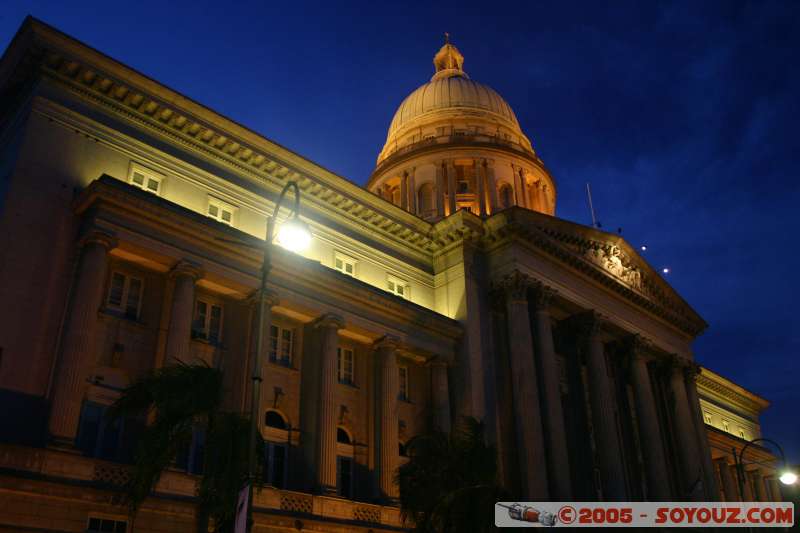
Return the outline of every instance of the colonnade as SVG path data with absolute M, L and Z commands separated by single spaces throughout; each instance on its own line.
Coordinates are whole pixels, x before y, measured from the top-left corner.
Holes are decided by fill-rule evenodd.
M 774 473 L 770 470 L 763 470 L 760 466 L 746 465 L 742 472 L 738 472 L 733 457 L 723 456 L 713 460 L 713 466 L 721 482 L 721 495 L 725 501 L 782 501 L 779 481 Z M 741 482 L 742 491 L 740 487 L 739 475 L 743 475 Z
M 614 333 L 605 319 L 594 311 L 587 311 L 566 320 L 570 325 L 570 337 L 582 355 L 586 370 L 589 418 L 580 438 L 590 435 L 594 446 L 593 463 L 599 471 L 600 490 L 603 500 L 626 500 L 634 497 L 632 487 L 640 483 L 640 479 L 630 479 L 636 469 L 626 467 L 621 417 L 635 417 L 629 412 L 623 412 L 616 390 L 617 380 L 627 378 L 632 388 L 639 449 L 644 459 L 643 475 L 646 488 L 645 499 L 659 501 L 674 499 L 713 500 L 716 494 L 714 472 L 703 469 L 703 450 L 699 439 L 705 439 L 704 427 L 697 424 L 692 412 L 692 397 L 696 398 L 694 364 L 681 358 L 658 353 L 638 335 Z M 552 499 L 565 501 L 574 498 L 575 488 L 570 486 L 570 457 L 558 375 L 558 362 L 553 340 L 553 323 L 549 310 L 555 291 L 515 269 L 496 284 L 505 300 L 509 345 L 510 370 L 517 448 L 523 451 L 519 460 L 523 496 L 533 499 Z M 610 357 L 623 354 L 628 374 L 616 375 L 609 366 Z M 678 439 L 678 457 L 669 457 L 666 444 L 670 429 Z M 653 382 L 660 381 L 670 400 L 664 403 L 653 389 Z M 668 369 L 668 377 L 650 368 L 655 365 Z M 680 474 L 671 477 L 669 466 L 676 463 Z M 613 355 L 608 348 L 613 342 L 619 348 Z M 668 421 L 658 414 L 665 408 L 669 415 Z M 581 390 L 578 395 L 582 400 L 585 391 Z
M 51 399 L 50 434 L 54 441 L 67 446 L 74 444 L 77 434 L 81 408 L 85 395 L 89 374 L 95 366 L 99 331 L 98 310 L 101 306 L 108 264 L 108 252 L 118 244 L 112 234 L 96 229 L 88 232 L 80 241 L 80 255 L 75 288 L 73 292 Z M 317 383 L 319 399 L 316 427 L 306 430 L 316 434 L 315 483 L 317 490 L 323 493 L 335 493 L 337 484 L 336 469 L 337 420 L 335 393 L 337 384 L 337 349 L 339 345 L 339 333 L 345 326 L 344 318 L 333 313 L 325 313 L 314 321 L 321 366 Z M 396 500 L 398 493 L 394 480 L 394 473 L 399 464 L 398 409 L 399 378 L 398 361 L 399 339 L 384 334 L 373 346 L 377 370 L 376 388 L 375 461 L 381 495 L 388 501 Z M 197 281 L 204 276 L 200 266 L 188 260 L 180 260 L 169 273 L 173 286 L 168 327 L 166 334 L 166 354 L 168 363 L 192 361 L 191 331 Z M 447 365 L 442 359 L 431 362 L 431 408 L 434 424 L 441 431 L 450 431 L 450 413 Z M 278 304 L 276 296 L 269 291 L 265 296 L 261 326 L 264 339 L 269 339 L 272 307 Z M 261 360 L 265 362 L 269 342 L 263 342 Z M 248 368 L 247 372 L 259 376 L 262 369 Z M 258 304 L 256 298 L 250 298 L 250 304 Z

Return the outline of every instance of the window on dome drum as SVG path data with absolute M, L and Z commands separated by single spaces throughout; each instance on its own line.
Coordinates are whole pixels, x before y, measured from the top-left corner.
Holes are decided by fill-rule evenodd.
M 408 367 L 404 366 L 398 366 L 399 376 L 399 386 L 398 399 L 405 401 L 409 401 L 409 393 L 408 395 L 409 388 L 408 371 Z
M 127 521 L 122 519 L 115 519 L 95 517 L 89 516 L 86 533 L 127 533 Z
M 339 347 L 337 350 L 337 378 L 339 383 L 350 385 L 354 384 L 353 374 L 354 375 L 353 369 L 354 367 L 354 353 L 352 349 Z
M 264 481 L 264 483 L 280 489 L 285 488 L 285 483 L 287 478 L 288 462 L 287 448 L 285 444 L 270 442 L 265 442 Z
M 106 304 L 107 309 L 112 310 L 121 314 L 126 318 L 137 319 L 139 315 L 143 290 L 143 283 L 141 279 L 127 275 L 117 271 L 113 271 L 110 279 Z
M 163 176 L 134 163 L 132 163 L 129 172 L 129 183 L 134 186 L 157 195 L 159 196 L 162 188 Z
M 292 367 L 293 339 L 293 329 L 281 327 L 275 324 L 271 324 L 270 331 L 269 362 L 277 364 L 287 367 Z
M 407 282 L 396 277 L 391 275 L 389 275 L 387 279 L 387 290 L 392 293 L 403 298 L 408 299 L 409 295 L 409 288 Z
M 513 204 L 513 188 L 508 184 L 503 184 L 499 190 L 499 198 L 500 208 L 503 209 L 511 207 Z
M 277 429 L 284 430 L 288 429 L 286 421 L 281 414 L 274 410 L 268 410 L 265 414 L 265 426 Z
M 192 330 L 192 338 L 205 340 L 212 344 L 219 344 L 221 340 L 221 335 L 223 316 L 223 309 L 221 305 L 204 300 L 198 299 L 196 303 L 194 320 Z
M 356 276 L 356 265 L 357 261 L 354 259 L 336 251 L 334 259 L 334 268 L 339 271 L 347 275 L 354 277 Z
M 234 224 L 234 214 L 237 209 L 233 206 L 216 198 L 209 196 L 208 203 L 207 215 L 211 218 L 228 225 L 233 226 Z
M 337 442 L 341 444 L 352 444 L 350 436 L 346 430 L 341 427 L 337 427 Z
M 337 495 L 350 499 L 353 497 L 353 459 L 350 457 L 337 456 Z

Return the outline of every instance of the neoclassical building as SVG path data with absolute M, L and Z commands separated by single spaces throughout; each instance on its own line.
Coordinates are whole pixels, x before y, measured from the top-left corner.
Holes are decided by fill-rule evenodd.
M 556 185 L 504 98 L 466 75 L 463 56 L 448 42 L 434 57 L 434 77 L 401 102 L 367 186 L 363 188 L 44 24 L 28 18 L 0 61 L 0 296 L 5 303 L 0 324 L 0 400 L 4 406 L 0 451 L 0 531 L 124 531 L 130 523 L 120 497 L 143 420 L 111 424 L 103 415 L 123 388 L 147 372 L 178 361 L 203 361 L 224 369 L 226 409 L 248 413 L 256 326 L 266 335 L 259 427 L 267 443 L 265 485 L 254 498 L 257 531 L 401 531 L 393 476 L 410 437 L 432 429 L 448 431 L 460 415 L 482 418 L 499 453 L 500 479 L 519 500 L 713 500 L 719 497 L 691 345 L 707 324 L 622 237 L 556 218 Z M 203 431 L 199 431 L 137 515 L 136 531 L 193 531 L 196 475 L 202 465 Z M 274 246 L 266 319 L 260 327 L 254 318 L 267 219 L 283 186 L 292 180 L 300 186 L 300 217 L 312 227 L 312 248 L 300 255 Z

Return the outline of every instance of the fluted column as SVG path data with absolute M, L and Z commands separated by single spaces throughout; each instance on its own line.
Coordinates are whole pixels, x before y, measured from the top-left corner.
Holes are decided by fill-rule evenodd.
M 335 390 L 337 379 L 337 361 L 338 331 L 344 327 L 344 320 L 336 314 L 326 314 L 316 321 L 315 327 L 319 329 L 319 350 L 321 363 L 320 374 L 320 402 L 317 420 L 317 489 L 323 493 L 335 493 L 337 481 L 336 476 L 336 417 Z
M 782 501 L 782 497 L 780 488 L 780 484 L 777 478 L 772 477 L 767 480 L 770 490 L 770 499 L 774 502 L 778 502 Z
M 584 315 L 582 323 L 587 344 L 587 366 L 590 384 L 590 399 L 592 423 L 600 464 L 602 486 L 604 499 L 610 501 L 626 499 L 626 491 L 624 470 L 620 454 L 621 446 L 617 429 L 613 389 L 606 362 L 603 340 L 601 334 L 601 321 L 596 312 Z
M 684 482 L 679 498 L 689 498 L 696 501 L 703 500 L 704 492 L 700 486 L 704 481 L 704 477 L 695 430 L 693 416 L 689 408 L 689 402 L 684 381 L 684 372 L 687 362 L 673 356 L 670 371 L 670 387 L 673 398 L 673 406 L 676 425 L 675 430 L 677 434 Z
M 646 347 L 642 338 L 635 334 L 628 341 L 628 347 L 631 360 L 631 376 L 633 384 L 638 425 L 647 478 L 648 500 L 653 501 L 669 501 L 671 497 L 668 475 L 666 465 L 666 455 L 664 451 L 658 412 L 657 411 L 648 368 L 648 361 L 644 354 Z
M 379 485 L 382 496 L 389 501 L 396 501 L 398 497 L 398 489 L 394 481 L 394 475 L 399 463 L 398 414 L 399 374 L 396 352 L 398 341 L 394 337 L 386 336 L 375 343 L 378 369 L 378 409 L 379 417 L 376 424 L 378 433 L 379 451 L 378 455 Z
M 79 242 L 81 252 L 76 282 L 65 328 L 61 354 L 51 396 L 51 412 L 49 422 L 49 431 L 54 440 L 63 444 L 72 444 L 76 438 L 81 408 L 86 385 L 86 379 L 94 364 L 96 356 L 97 314 L 102 301 L 104 281 L 106 277 L 108 251 L 116 246 L 116 240 L 112 234 L 98 229 L 91 229 Z
M 561 501 L 569 501 L 572 497 L 570 468 L 562 404 L 559 369 L 553 341 L 552 324 L 549 306 L 555 291 L 539 283 L 533 299 L 535 310 L 535 352 L 539 359 L 542 373 L 542 384 L 544 391 L 545 432 L 549 453 L 550 463 L 552 467 L 550 479 L 552 488 L 555 493 L 551 496 Z
M 484 169 L 477 158 L 473 161 L 476 184 L 476 187 L 478 199 L 478 207 L 479 209 L 478 214 L 483 217 L 486 213 L 486 199 L 484 177 L 482 170 Z
M 758 470 L 754 470 L 752 473 L 754 483 L 756 492 L 756 501 L 764 502 L 768 501 L 766 490 L 765 482 L 762 473 Z
M 489 210 L 490 214 L 495 212 L 499 209 L 497 185 L 496 184 L 495 171 L 493 162 L 489 160 L 484 160 L 484 168 L 486 175 L 486 180 L 489 193 L 489 199 L 490 203 Z
M 408 209 L 408 176 L 407 172 L 403 172 L 403 175 L 401 176 L 400 193 L 400 207 L 406 210 Z
M 742 501 L 749 502 L 755 501 L 752 489 L 752 485 L 750 481 L 750 475 L 743 467 L 741 470 L 741 475 L 743 476 L 742 483 L 743 486 Z
M 717 482 L 712 463 L 710 448 L 698 396 L 696 384 L 696 379 L 700 372 L 700 366 L 694 363 L 687 366 L 684 373 L 684 382 L 690 411 L 693 416 L 694 427 L 694 431 L 700 457 L 700 461 L 704 476 L 704 486 L 706 490 L 706 497 L 708 501 L 714 501 L 719 493 Z
M 444 163 L 436 163 L 436 216 L 441 219 L 444 215 L 444 205 L 446 200 L 444 193 Z
M 166 355 L 167 364 L 173 364 L 177 362 L 189 363 L 191 359 L 191 330 L 194 312 L 195 282 L 204 275 L 197 264 L 184 260 L 175 265 L 170 274 L 174 282 L 174 286 L 169 325 L 167 336 Z
M 456 210 L 456 176 L 455 167 L 452 161 L 448 161 L 446 165 L 447 184 L 448 192 L 448 205 L 449 211 L 448 215 L 452 215 Z
M 715 461 L 716 465 L 719 470 L 722 482 L 725 501 L 730 502 L 739 501 L 739 496 L 734 477 L 731 471 L 732 467 L 728 465 L 726 457 L 722 457 Z
M 416 168 L 412 167 L 407 177 L 408 201 L 409 211 L 415 214 L 418 214 L 418 210 L 417 201 L 418 203 L 417 189 L 415 181 L 415 169 Z
M 514 416 L 520 475 L 522 479 L 522 496 L 530 501 L 542 501 L 548 499 L 548 482 L 544 440 L 543 436 L 542 413 L 539 402 L 539 395 L 534 357 L 534 349 L 528 305 L 527 295 L 530 284 L 529 278 L 517 270 L 502 279 L 501 285 L 505 291 L 512 381 L 512 389 Z
M 440 361 L 433 361 L 431 365 L 432 395 L 433 403 L 433 423 L 436 430 L 449 433 L 451 428 L 449 393 L 448 377 L 447 370 L 447 363 Z

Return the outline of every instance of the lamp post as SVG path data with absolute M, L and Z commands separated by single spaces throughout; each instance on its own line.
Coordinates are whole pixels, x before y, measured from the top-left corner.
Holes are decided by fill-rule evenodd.
M 262 358 L 264 318 L 268 276 L 271 269 L 271 252 L 272 242 L 275 238 L 275 232 L 276 220 L 281 206 L 289 189 L 294 189 L 294 204 L 291 218 L 282 225 L 278 234 L 278 241 L 280 245 L 294 252 L 300 252 L 307 248 L 310 243 L 311 236 L 308 226 L 299 219 L 300 196 L 297 182 L 291 181 L 284 186 L 274 207 L 272 215 L 267 219 L 266 240 L 264 245 L 260 284 L 258 291 L 256 323 L 256 344 L 252 372 L 252 400 L 250 418 L 250 429 L 248 465 L 248 475 L 249 487 L 247 517 L 248 531 L 252 530 L 253 524 L 252 510 L 253 506 L 253 487 L 255 479 L 257 437 L 259 430 L 260 395 Z
M 744 479 L 745 473 L 743 460 L 746 449 L 752 444 L 760 442 L 767 442 L 772 444 L 779 451 L 783 467 L 783 471 L 779 479 L 784 485 L 793 485 L 797 480 L 797 475 L 789 469 L 786 460 L 782 447 L 778 443 L 771 439 L 765 438 L 757 438 L 747 442 L 738 453 L 735 447 L 732 449 L 734 456 L 735 463 L 739 488 L 740 497 L 744 499 Z

